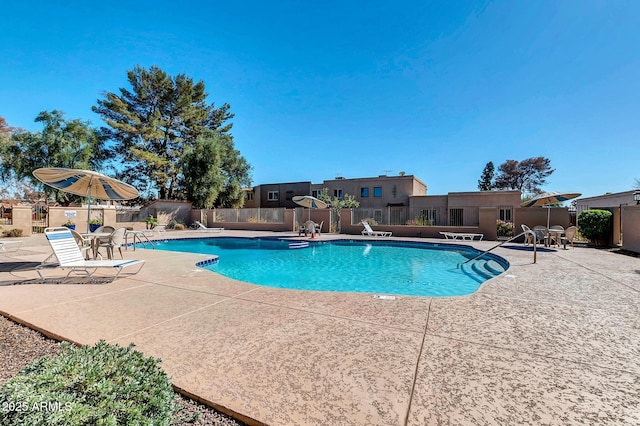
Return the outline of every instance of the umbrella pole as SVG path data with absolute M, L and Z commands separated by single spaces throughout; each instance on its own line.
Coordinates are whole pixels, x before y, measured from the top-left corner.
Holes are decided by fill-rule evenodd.
M 547 224 L 547 229 L 549 229 L 550 223 L 550 212 L 551 206 L 547 206 L 548 211 Z
M 92 182 L 93 178 L 91 178 L 89 182 L 87 196 L 87 209 L 88 211 L 87 215 L 86 232 L 89 233 L 90 231 L 90 217 L 91 213 L 90 202 L 90 197 Z

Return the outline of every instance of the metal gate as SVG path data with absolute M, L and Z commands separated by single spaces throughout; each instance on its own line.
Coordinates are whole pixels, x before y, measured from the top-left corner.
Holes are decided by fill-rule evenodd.
M 41 203 L 37 203 L 32 206 L 32 233 L 43 233 L 45 228 L 47 227 L 47 223 L 48 219 L 47 214 L 47 206 Z

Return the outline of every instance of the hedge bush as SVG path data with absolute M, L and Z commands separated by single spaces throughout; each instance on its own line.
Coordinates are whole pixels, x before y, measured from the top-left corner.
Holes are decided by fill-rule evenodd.
M 140 352 L 133 349 L 133 344 L 123 347 L 100 341 L 94 346 L 77 347 L 67 343 L 62 343 L 60 353 L 55 357 L 43 357 L 26 366 L 18 375 L 0 386 L 0 424 L 8 426 L 37 425 L 113 425 L 129 424 L 142 425 L 169 425 L 176 410 L 175 395 L 167 376 L 159 366 L 160 359 L 147 358 Z
M 19 228 L 15 228 L 8 231 L 4 231 L 3 234 L 4 235 L 7 237 L 22 237 L 23 235 L 23 230 Z
M 612 215 L 611 211 L 594 209 L 592 210 L 585 210 L 579 213 L 577 222 L 579 231 L 582 236 L 595 243 L 608 238 L 611 227 Z

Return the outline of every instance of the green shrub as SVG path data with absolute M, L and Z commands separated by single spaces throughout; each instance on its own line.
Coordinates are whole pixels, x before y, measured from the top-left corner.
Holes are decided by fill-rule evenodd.
M 152 229 L 159 224 L 158 219 L 150 215 L 144 219 L 144 221 L 146 224 L 146 228 L 148 229 Z
M 94 346 L 77 347 L 67 343 L 62 343 L 60 352 L 55 358 L 43 357 L 26 366 L 18 375 L 0 386 L 0 424 L 8 426 L 19 425 L 110 425 L 125 424 L 148 425 L 163 425 L 171 423 L 173 414 L 177 410 L 171 385 L 166 375 L 159 366 L 160 360 L 144 356 L 141 352 L 133 350 L 133 343 L 126 348 L 101 341 Z
M 428 218 L 429 217 L 425 213 L 421 213 L 414 218 L 407 221 L 406 224 L 412 226 L 432 226 L 434 225 L 434 221 Z
M 507 222 L 499 220 L 497 220 L 497 236 L 500 237 L 513 237 L 514 235 L 514 224 L 511 222 Z
M 7 237 L 22 237 L 23 235 L 23 230 L 19 228 L 15 228 L 8 231 L 4 231 L 3 234 Z
M 580 234 L 584 237 L 593 242 L 597 243 L 602 240 L 607 239 L 611 228 L 612 215 L 611 211 L 593 209 L 595 210 L 585 210 L 579 213 L 577 221 Z

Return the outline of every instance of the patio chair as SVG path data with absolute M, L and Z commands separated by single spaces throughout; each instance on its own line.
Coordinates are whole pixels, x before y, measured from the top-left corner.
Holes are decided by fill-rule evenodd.
M 117 248 L 122 258 L 123 258 L 122 249 L 122 244 L 124 243 L 126 231 L 126 228 L 122 227 L 113 231 L 108 238 L 98 238 L 96 243 L 95 252 L 97 254 L 101 247 L 105 247 L 107 251 L 107 255 L 108 259 L 113 259 L 114 249 Z
M 306 224 L 304 223 L 298 223 L 298 235 L 301 236 L 304 232 L 304 234 L 306 238 L 308 230 L 307 232 Z
M 364 221 L 361 221 L 361 223 L 364 227 L 364 231 L 363 229 L 361 233 L 363 236 L 373 236 L 386 237 L 390 237 L 392 234 L 392 232 L 386 231 L 374 231 L 371 227 L 368 222 Z
M 95 234 L 109 234 L 113 233 L 116 229 L 112 226 L 106 225 L 105 226 L 101 226 L 95 229 L 92 233 Z M 97 237 L 96 240 L 102 242 L 108 242 L 108 241 L 110 237 L 109 236 L 106 236 L 102 237 Z
M 324 221 L 321 221 L 320 224 L 315 224 L 315 229 L 319 236 L 322 232 L 322 227 L 324 223 Z
M 85 259 L 89 259 L 92 251 L 93 247 L 92 243 L 93 239 L 89 237 L 85 237 L 81 235 L 81 234 L 74 230 L 70 230 L 75 240 Z
M 576 236 L 577 231 L 577 227 L 575 226 L 571 226 L 565 230 L 564 233 L 564 237 L 562 237 L 562 241 L 564 245 L 565 249 L 566 247 L 566 243 L 568 242 L 570 243 L 572 248 L 574 248 L 574 240 Z
M 558 248 L 559 244 L 560 246 L 562 235 L 565 231 L 563 226 L 559 225 L 554 225 L 550 227 L 548 231 L 549 244 L 550 246 L 553 240 Z
M 548 231 L 547 227 L 537 225 L 539 226 L 534 226 L 533 231 L 536 235 L 537 240 L 543 242 L 545 246 L 549 246 L 549 238 Z
M 525 234 L 524 239 L 525 237 L 524 243 L 525 245 L 532 244 L 533 242 L 533 238 L 536 238 L 536 242 L 540 242 L 540 241 L 544 243 L 546 239 L 545 234 L 537 230 L 531 230 L 527 225 L 521 224 L 521 226 L 524 232 L 525 231 L 532 232 L 534 234 L 529 233 Z
M 92 279 L 95 272 L 100 268 L 111 268 L 116 270 L 116 275 L 112 278 L 117 278 L 124 268 L 131 266 L 139 265 L 138 269 L 134 274 L 139 272 L 144 264 L 144 260 L 86 260 L 76 242 L 74 237 L 69 229 L 62 227 L 45 228 L 45 235 L 54 253 L 57 262 L 50 262 L 44 261 L 35 268 L 41 279 L 46 279 L 42 274 L 42 269 L 46 268 L 57 267 L 70 270 L 65 277 L 66 279 L 72 273 L 83 274 Z
M 318 231 L 317 227 L 318 225 L 314 222 L 311 220 L 309 220 L 304 223 L 303 227 L 303 231 L 305 235 L 305 237 L 310 233 L 313 239 L 315 235 Z
M 105 225 L 106 226 L 101 226 L 95 229 L 94 233 L 111 233 L 116 230 L 115 229 L 113 226 Z

